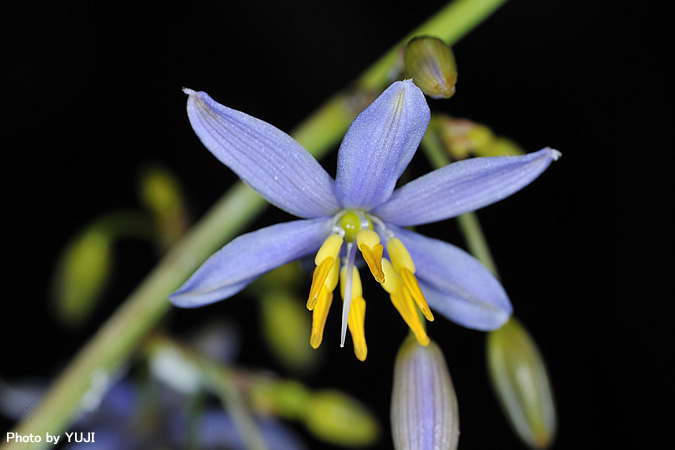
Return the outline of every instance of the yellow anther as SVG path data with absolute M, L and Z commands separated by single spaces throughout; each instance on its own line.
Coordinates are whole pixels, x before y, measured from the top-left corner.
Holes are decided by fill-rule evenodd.
M 415 336 L 420 345 L 427 346 L 430 341 L 426 333 L 426 331 L 416 311 L 414 303 L 412 298 L 406 289 L 401 284 L 401 289 L 395 294 L 390 295 L 391 301 Z
M 355 267 L 353 267 L 351 296 L 351 299 L 355 299 L 357 297 L 362 297 L 362 285 L 358 269 Z M 347 275 L 347 266 L 343 266 L 340 271 L 340 289 L 341 295 L 344 299 L 346 281 Z
M 330 291 L 334 290 L 337 282 L 337 274 L 332 274 L 333 267 L 338 261 L 338 256 L 343 240 L 338 234 L 332 234 L 322 244 L 315 257 L 315 261 L 316 267 L 313 274 L 310 290 L 308 297 L 307 306 L 308 310 L 313 310 L 317 300 L 321 287 L 326 285 Z
M 367 350 L 364 327 L 365 323 L 365 315 L 366 301 L 361 297 L 355 297 L 352 301 L 348 318 L 348 325 L 353 342 L 355 355 L 361 361 L 365 361 L 367 354 Z
M 324 329 L 327 317 L 333 298 L 333 294 L 324 286 L 321 287 L 313 313 L 313 317 L 310 344 L 315 349 L 319 347 L 322 341 Z
M 380 243 L 380 239 L 378 234 L 375 231 L 367 229 L 369 230 L 362 230 L 357 233 L 356 237 L 359 248 L 362 244 L 364 244 L 371 248 Z
M 317 253 L 315 259 L 315 263 L 318 267 L 323 260 L 329 257 L 336 259 L 339 253 L 340 248 L 343 242 L 343 238 L 336 234 L 332 234 L 324 241 Z
M 333 292 L 338 284 L 340 271 L 340 263 L 339 259 L 336 259 L 331 270 L 328 275 L 328 276 L 324 282 L 324 286 L 331 292 Z
M 434 320 L 433 314 L 431 312 L 424 296 L 421 290 L 417 280 L 413 273 L 405 267 L 402 267 L 400 271 L 401 280 L 409 292 L 422 313 L 429 322 Z
M 415 265 L 409 253 L 401 241 L 397 238 L 392 238 L 387 243 L 387 249 L 392 263 L 396 271 L 400 273 L 401 268 L 404 267 L 408 269 L 413 273 L 415 273 Z
M 308 300 L 306 305 L 309 310 L 313 310 L 317 300 L 320 290 L 324 285 L 330 272 L 334 265 L 334 259 L 329 256 L 322 261 L 315 269 L 313 273 L 312 283 L 310 289 Z
M 394 294 L 397 292 L 398 288 L 401 283 L 399 275 L 396 272 L 391 263 L 388 259 L 382 259 L 382 265 L 384 276 L 384 281 L 380 283 L 384 290 L 390 294 Z
M 357 233 L 357 244 L 362 254 L 364 259 L 370 270 L 374 278 L 380 283 L 384 282 L 385 276 L 382 267 L 382 259 L 383 247 L 380 243 L 379 235 L 374 230 L 362 230 Z

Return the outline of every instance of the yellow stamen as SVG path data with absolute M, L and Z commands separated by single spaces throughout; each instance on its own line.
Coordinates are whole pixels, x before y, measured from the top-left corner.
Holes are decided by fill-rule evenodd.
M 415 265 L 409 253 L 401 241 L 397 238 L 393 238 L 387 241 L 387 249 L 393 266 L 396 271 L 400 273 L 401 268 L 404 267 L 408 269 L 413 273 L 415 273 Z
M 362 296 L 352 298 L 352 302 L 348 319 L 348 325 L 353 342 L 355 355 L 361 361 L 365 361 L 367 354 L 367 350 L 364 327 L 365 321 L 365 313 L 366 303 Z
M 325 286 L 322 286 L 313 312 L 313 317 L 310 344 L 315 349 L 319 347 L 322 341 L 324 328 L 333 297 L 333 293 L 329 291 Z
M 415 304 L 406 284 L 396 272 L 392 264 L 387 259 L 383 259 L 382 264 L 386 282 L 380 284 L 390 294 L 390 298 L 393 304 L 406 323 L 415 335 L 418 341 L 422 345 L 428 345 L 429 339 L 422 323 L 416 311 Z
M 395 269 L 400 275 L 403 282 L 423 314 L 428 321 L 433 321 L 434 318 L 425 299 L 418 282 L 414 275 L 415 271 L 415 265 L 409 253 L 401 241 L 397 238 L 392 238 L 387 243 L 387 248 L 393 265 Z
M 410 293 L 415 302 L 426 319 L 431 322 L 435 320 L 430 310 L 425 298 L 419 286 L 417 279 L 411 271 L 405 267 L 402 267 L 400 271 L 400 275 L 404 285 Z
M 375 279 L 380 283 L 384 282 L 385 275 L 382 268 L 382 259 L 383 247 L 380 243 L 379 235 L 374 230 L 362 230 L 357 233 L 356 239 L 358 247 L 362 253 L 363 257 Z
M 384 281 L 380 283 L 384 290 L 390 294 L 395 294 L 397 290 L 400 283 L 400 278 L 393 267 L 391 263 L 388 259 L 382 259 L 382 264 L 383 272 L 385 276 Z
M 334 259 L 329 256 L 322 261 L 314 270 L 313 275 L 312 282 L 307 303 L 307 309 L 313 310 L 316 304 L 318 295 L 321 289 L 324 285 L 329 274 L 334 264 Z
M 401 289 L 395 294 L 390 295 L 391 301 L 415 336 L 420 345 L 427 346 L 430 341 L 426 333 L 426 331 L 415 309 L 415 306 L 412 298 L 407 290 L 401 284 Z
M 338 254 L 343 241 L 342 237 L 336 234 L 332 234 L 325 240 L 320 248 L 317 253 L 315 259 L 315 263 L 317 266 L 326 258 L 330 256 L 336 258 Z
M 340 271 L 340 263 L 339 259 L 336 259 L 330 272 L 328 276 L 324 282 L 324 286 L 331 292 L 333 292 L 338 284 Z
M 317 297 L 322 286 L 328 285 L 330 291 L 334 290 L 336 283 L 331 280 L 327 280 L 332 271 L 334 264 L 338 261 L 338 256 L 343 240 L 338 234 L 332 234 L 322 244 L 315 257 L 315 261 L 316 267 L 313 274 L 308 300 L 306 305 L 309 310 L 313 310 L 317 301 Z M 332 288 L 329 287 L 333 284 Z

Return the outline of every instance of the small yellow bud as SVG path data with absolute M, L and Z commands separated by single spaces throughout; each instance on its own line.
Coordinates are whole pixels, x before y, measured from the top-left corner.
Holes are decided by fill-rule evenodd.
M 433 98 L 449 98 L 454 95 L 457 78 L 457 69 L 453 53 L 450 47 L 441 40 L 434 37 L 415 37 L 408 43 L 404 57 L 405 69 L 416 85 L 427 95 Z
M 460 160 L 475 156 L 498 156 L 521 155 L 525 153 L 515 142 L 500 136 L 496 136 L 492 130 L 485 125 L 461 118 L 456 118 L 441 114 L 433 115 L 429 128 L 435 133 L 445 149 L 453 160 Z
M 178 240 L 188 227 L 188 220 L 185 212 L 184 197 L 178 180 L 171 172 L 159 167 L 151 167 L 146 169 L 141 173 L 139 183 L 139 195 L 143 204 L 151 213 L 162 242 L 163 246 L 167 248 Z
M 77 326 L 87 319 L 100 296 L 108 280 L 112 265 L 112 257 L 111 236 L 101 227 L 92 226 L 74 239 L 63 252 L 57 265 L 53 283 L 53 295 L 55 311 L 61 321 L 70 326 Z
M 368 410 L 365 406 L 354 399 L 338 391 L 328 390 L 314 393 L 308 401 L 304 422 L 309 431 L 320 439 L 333 444 L 350 447 L 364 447 L 373 444 L 379 435 L 379 426 L 372 412 Z
M 525 153 L 522 148 L 512 141 L 503 137 L 497 137 L 487 145 L 477 149 L 475 153 L 479 156 L 511 156 L 522 155 Z
M 311 331 L 311 324 L 310 317 L 306 312 L 301 300 L 278 288 L 264 293 L 261 300 L 262 325 L 265 339 L 270 349 L 278 361 L 287 369 L 295 373 L 307 373 L 316 366 L 318 353 L 307 345 L 307 337 Z

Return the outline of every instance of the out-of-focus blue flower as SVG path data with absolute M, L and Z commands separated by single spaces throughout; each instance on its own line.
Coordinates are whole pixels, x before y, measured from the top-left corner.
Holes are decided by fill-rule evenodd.
M 184 89 L 189 96 L 187 110 L 191 125 L 202 142 L 213 154 L 270 203 L 303 219 L 275 225 L 240 236 L 209 258 L 170 299 L 178 307 L 199 307 L 234 295 L 263 273 L 286 263 L 315 253 L 315 268 L 307 306 L 314 313 L 310 344 L 316 348 L 321 344 L 324 326 L 335 288 L 340 279 L 343 301 L 341 346 L 348 327 L 353 337 L 356 356 L 364 361 L 367 351 L 364 334 L 365 303 L 355 262 L 358 248 L 374 277 L 390 295 L 392 302 L 423 346 L 430 342 L 416 311 L 416 304 L 427 320 L 434 320 L 428 304 L 439 313 L 466 327 L 482 330 L 498 329 L 509 317 L 513 308 L 500 283 L 475 259 L 457 247 L 401 228 L 444 220 L 503 199 L 530 183 L 559 156 L 559 152 L 547 148 L 525 156 L 478 158 L 454 163 L 425 175 L 395 190 L 396 182 L 410 162 L 428 126 L 430 113 L 423 94 L 410 80 L 394 83 L 354 120 L 339 149 L 337 175 L 335 181 L 302 146 L 288 135 L 267 123 L 217 103 L 205 93 Z
M 231 416 L 221 409 L 208 409 L 193 417 L 189 417 L 188 397 L 160 386 L 154 386 L 154 397 L 148 392 L 143 392 L 127 380 L 123 379 L 110 388 L 96 408 L 83 414 L 71 427 L 69 442 L 67 433 L 60 433 L 59 444 L 65 444 L 64 448 L 76 449 L 82 446 L 75 438 L 94 438 L 95 449 L 110 450 L 127 449 L 132 450 L 154 448 L 191 448 L 195 446 L 201 449 L 247 449 L 240 431 Z M 19 384 L 13 387 L 0 382 L 1 412 L 17 420 L 29 408 L 38 402 L 46 387 L 46 383 Z M 272 419 L 258 419 L 255 424 L 263 442 L 270 448 L 288 450 L 302 450 L 307 447 L 292 431 L 279 422 Z

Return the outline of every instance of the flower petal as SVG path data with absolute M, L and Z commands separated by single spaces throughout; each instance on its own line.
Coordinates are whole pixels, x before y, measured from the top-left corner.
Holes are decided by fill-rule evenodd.
M 486 331 L 498 328 L 507 321 L 513 310 L 507 295 L 499 282 L 480 262 L 464 251 L 448 243 L 397 227 L 389 227 L 408 249 L 416 268 L 415 274 L 418 278 L 423 292 L 431 308 L 451 320 L 468 328 Z
M 315 218 L 335 214 L 339 208 L 334 191 L 334 181 L 313 156 L 291 137 L 268 123 L 215 102 L 207 93 L 184 89 L 189 96 L 187 106 L 188 117 L 194 130 L 206 148 L 270 203 L 296 216 L 306 218 Z
M 455 162 L 415 179 L 394 192 L 387 202 L 371 211 L 375 215 L 386 222 L 402 226 L 413 226 L 443 220 L 489 205 L 513 194 L 537 178 L 549 165 L 561 155 L 558 151 L 549 148 L 545 148 L 540 151 L 521 156 L 481 157 Z
M 387 89 L 367 108 L 356 118 L 345 135 L 339 150 L 336 183 L 336 192 L 341 204 L 345 208 L 357 208 L 367 210 L 387 200 L 393 191 L 397 180 L 410 162 L 428 126 L 430 113 L 423 94 L 410 80 L 395 82 Z
M 190 308 L 201 306 L 225 299 L 237 293 L 257 277 L 266 272 L 279 266 L 317 251 L 323 241 L 330 232 L 330 217 L 319 219 L 292 221 L 271 226 L 237 237 L 209 258 L 190 278 L 181 288 L 169 297 L 173 305 Z

